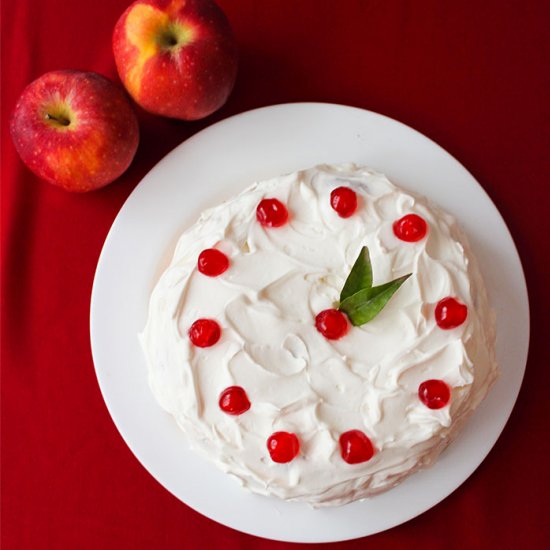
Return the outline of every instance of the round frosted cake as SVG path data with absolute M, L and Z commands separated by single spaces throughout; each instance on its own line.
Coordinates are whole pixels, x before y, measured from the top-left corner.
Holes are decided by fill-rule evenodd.
M 321 506 L 342 504 L 387 490 L 418 469 L 431 465 L 456 435 L 470 413 L 480 403 L 496 377 L 494 316 L 489 306 L 483 282 L 464 235 L 452 217 L 426 199 L 396 187 L 384 176 L 365 167 L 350 165 L 321 166 L 254 184 L 231 200 L 205 212 L 179 239 L 171 264 L 162 275 L 151 296 L 148 321 L 140 337 L 148 364 L 150 385 L 161 407 L 174 416 L 191 446 L 254 492 Z

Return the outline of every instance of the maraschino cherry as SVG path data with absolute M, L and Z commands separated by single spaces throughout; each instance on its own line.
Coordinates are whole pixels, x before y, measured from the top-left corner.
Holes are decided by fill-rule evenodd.
M 330 201 L 331 206 L 341 218 L 348 218 L 357 210 L 357 195 L 351 188 L 342 186 L 335 189 L 331 192 Z
M 467 306 L 461 303 L 453 297 L 446 297 L 438 302 L 435 309 L 435 317 L 437 325 L 442 329 L 449 330 L 457 327 L 466 321 L 468 310 Z
M 283 203 L 276 199 L 270 198 L 272 199 L 265 199 L 261 200 L 256 209 L 256 218 L 260 224 L 266 227 L 279 227 L 285 224 L 288 219 L 288 212 L 286 207 Z
M 396 237 L 405 242 L 417 242 L 424 238 L 427 232 L 427 224 L 423 218 L 415 214 L 408 214 L 393 223 L 393 230 Z
M 419 398 L 429 409 L 439 409 L 445 407 L 450 401 L 451 394 L 449 386 L 441 380 L 431 379 L 420 384 L 418 391 Z
M 250 408 L 251 404 L 245 391 L 241 386 L 230 386 L 221 393 L 219 399 L 219 405 L 222 410 L 228 414 L 235 415 L 240 415 Z
M 191 326 L 188 332 L 189 337 L 191 341 L 195 346 L 204 348 L 212 346 L 220 340 L 221 332 L 221 328 L 217 322 L 211 319 L 197 319 Z
M 328 339 L 335 340 L 342 338 L 347 332 L 349 327 L 346 315 L 335 309 L 328 309 L 320 312 L 315 319 L 315 326 L 320 333 Z
M 339 439 L 340 449 L 343 460 L 349 464 L 355 464 L 367 461 L 374 455 L 374 448 L 370 440 L 364 432 L 355 429 L 342 433 Z
M 200 256 L 199 254 L 197 265 L 199 272 L 205 275 L 212 277 L 218 276 L 227 270 L 229 266 L 229 260 L 225 254 L 219 250 L 212 248 L 201 251 Z
M 271 458 L 274 462 L 281 463 L 287 463 L 294 459 L 298 455 L 300 448 L 300 444 L 296 434 L 287 432 L 281 431 L 272 434 L 267 441 L 267 447 Z

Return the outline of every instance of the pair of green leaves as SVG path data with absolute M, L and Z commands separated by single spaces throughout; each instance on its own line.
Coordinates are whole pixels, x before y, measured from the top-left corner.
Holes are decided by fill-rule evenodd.
M 360 326 L 372 320 L 385 306 L 394 294 L 411 275 L 411 273 L 379 286 L 373 287 L 372 267 L 368 248 L 364 246 L 361 250 L 344 285 L 340 295 L 340 304 L 338 309 L 346 314 L 354 326 Z

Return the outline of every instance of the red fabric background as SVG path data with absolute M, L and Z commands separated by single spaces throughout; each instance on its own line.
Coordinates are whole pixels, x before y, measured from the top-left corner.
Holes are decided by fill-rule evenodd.
M 106 234 L 124 200 L 149 169 L 178 143 L 215 121 L 254 107 L 290 101 L 321 101 L 342 103 L 374 110 L 403 121 L 439 142 L 473 172 L 501 211 L 517 243 L 527 275 L 532 311 L 532 343 L 525 382 L 509 424 L 488 458 L 464 485 L 433 509 L 406 524 L 370 538 L 333 545 L 337 548 L 409 549 L 548 547 L 548 420 L 549 370 L 547 346 L 549 299 L 543 283 L 547 283 L 549 139 L 548 3 L 543 0 L 419 1 L 220 0 L 240 42 L 241 64 L 237 85 L 226 107 L 203 122 L 182 123 L 139 113 L 142 135 L 136 161 L 118 182 L 101 191 L 82 196 L 67 194 L 39 181 L 18 160 L 6 126 L 17 97 L 28 82 L 50 69 L 69 68 L 92 70 L 117 78 L 111 51 L 111 31 L 128 1 L 4 0 L 2 7 L 2 486 L 2 540 L 4 549 L 185 548 L 272 549 L 290 546 L 241 534 L 204 518 L 171 496 L 140 466 L 118 434 L 106 410 L 95 377 L 89 345 L 88 319 L 90 294 L 95 267 Z

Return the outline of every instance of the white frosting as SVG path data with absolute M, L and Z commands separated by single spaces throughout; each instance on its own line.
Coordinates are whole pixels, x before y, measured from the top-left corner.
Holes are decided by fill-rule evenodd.
M 479 404 L 498 374 L 494 356 L 494 320 L 479 273 L 463 235 L 452 217 L 424 199 L 397 188 L 384 176 L 354 165 L 322 166 L 255 184 L 232 200 L 207 211 L 180 238 L 171 265 L 161 277 L 151 297 L 149 318 L 140 339 L 148 361 L 151 387 L 160 405 L 174 416 L 192 446 L 255 492 L 293 500 L 304 500 L 315 506 L 341 504 L 386 490 L 417 469 L 433 463 L 471 411 Z M 314 327 L 315 314 L 337 305 L 340 291 L 363 244 L 370 249 L 375 286 L 410 272 L 414 273 L 377 317 L 361 327 L 354 327 L 339 341 L 328 341 Z M 341 433 L 356 428 L 368 434 L 377 452 L 368 462 L 350 465 L 341 458 L 338 440 Z M 445 296 L 455 296 L 469 307 L 467 321 L 453 330 L 441 330 L 434 321 L 434 305 Z M 271 461 L 265 440 L 275 431 L 296 432 L 302 446 L 298 457 L 284 465 Z M 443 379 L 452 389 L 451 405 L 438 410 L 428 409 L 418 398 L 418 384 L 432 378 Z M 409 212 L 422 216 L 429 225 L 428 237 L 416 243 L 401 242 L 393 235 L 392 223 Z M 195 348 L 188 339 L 188 328 L 198 318 L 215 318 L 223 329 L 220 341 L 210 348 Z M 288 206 L 289 222 L 280 228 L 263 228 L 254 216 L 261 198 L 277 198 Z M 232 384 L 244 387 L 253 406 L 241 416 L 230 416 L 219 409 L 219 393 Z M 210 247 L 220 248 L 230 259 L 230 268 L 219 277 L 206 277 L 196 269 L 198 253 Z M 353 188 L 360 199 L 357 213 L 344 220 L 330 207 L 330 192 L 341 184 Z

